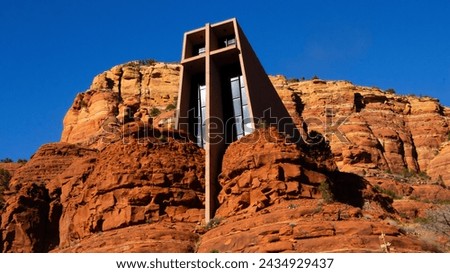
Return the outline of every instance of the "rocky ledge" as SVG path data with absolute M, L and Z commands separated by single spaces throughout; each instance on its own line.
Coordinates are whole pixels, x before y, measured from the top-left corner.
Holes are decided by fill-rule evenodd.
M 0 251 L 7 252 L 448 252 L 450 248 L 450 226 L 447 221 L 450 217 L 450 165 L 449 124 L 450 110 L 434 98 L 399 95 L 373 87 L 356 86 L 346 81 L 328 81 L 317 79 L 301 81 L 274 75 L 271 79 L 284 104 L 309 145 L 297 145 L 271 127 L 262 127 L 228 147 L 223 161 L 216 217 L 204 224 L 204 151 L 189 141 L 184 134 L 173 130 L 174 109 L 177 99 L 180 65 L 145 61 L 119 65 L 95 77 L 89 89 L 77 95 L 65 118 L 61 142 L 43 145 L 25 165 L 0 165 L 13 176 L 0 195 L 4 204 L 0 214 Z

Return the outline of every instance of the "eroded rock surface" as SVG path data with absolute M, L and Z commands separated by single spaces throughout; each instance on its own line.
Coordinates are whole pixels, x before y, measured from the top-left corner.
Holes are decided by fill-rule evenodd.
M 407 169 L 413 172 L 426 172 L 437 178 L 440 174 L 444 182 L 448 185 L 449 167 L 450 161 L 445 159 L 449 150 L 442 146 L 448 143 L 449 127 L 449 108 L 441 105 L 438 100 L 428 97 L 404 96 L 386 92 L 376 88 L 357 86 L 347 81 L 326 81 L 318 79 L 309 81 L 289 81 L 282 76 L 276 76 L 271 79 L 292 115 L 299 115 L 297 122 L 305 122 L 310 130 L 315 130 L 327 136 L 338 167 L 342 171 L 357 173 L 362 175 L 369 170 L 374 169 L 400 173 Z
M 64 126 L 61 138 L 61 142 L 78 143 L 97 148 L 101 148 L 109 144 L 111 140 L 120 131 L 123 124 L 133 121 L 142 121 L 158 127 L 172 127 L 174 122 L 174 110 L 177 102 L 180 65 L 159 63 L 150 61 L 146 62 L 137 61 L 117 66 L 96 76 L 88 90 L 77 95 L 71 107 L 64 118 Z M 163 119 L 153 120 L 162 112 L 171 112 Z
M 360 176 L 338 172 L 334 166 L 330 165 L 326 168 L 319 168 L 321 159 L 327 161 L 331 155 L 326 147 L 314 147 L 319 151 L 309 151 L 292 144 L 272 128 L 265 130 L 257 130 L 253 135 L 247 136 L 229 146 L 224 157 L 222 175 L 220 179 L 222 189 L 219 195 L 219 207 L 213 220 L 214 226 L 202 236 L 198 251 L 203 252 L 373 252 L 387 251 L 379 247 L 384 240 L 393 244 L 388 252 L 421 252 L 436 251 L 435 244 L 423 240 L 404 231 L 398 221 L 392 198 L 384 193 Z M 319 163 L 315 166 L 308 166 L 307 159 L 321 154 L 330 156 L 316 157 Z M 416 189 L 398 189 L 412 194 Z M 402 212 L 406 214 L 409 210 L 405 208 Z
M 204 214 L 204 152 L 194 144 L 168 137 L 154 138 L 150 137 L 144 138 L 127 137 L 110 145 L 101 151 L 77 145 L 63 143 L 43 145 L 27 164 L 18 171 L 11 182 L 11 190 L 8 195 L 6 208 L 2 216 L 3 251 L 22 252 L 47 251 L 57 246 L 62 249 L 69 247 L 83 239 L 104 232 L 136 225 L 150 224 L 167 219 L 171 221 L 198 224 Z
M 347 81 L 293 81 L 279 75 L 270 78 L 304 138 L 305 143 L 295 144 L 272 128 L 261 128 L 227 147 L 219 182 L 218 209 L 212 222 L 204 224 L 204 151 L 189 141 L 183 133 L 172 130 L 180 72 L 180 65 L 151 62 L 131 62 L 116 66 L 96 77 L 87 91 L 77 95 L 65 117 L 61 143 L 44 144 L 25 165 L 14 169 L 9 189 L 4 192 L 6 203 L 0 214 L 1 226 L 0 252 L 9 252 L 300 252 L 431 252 L 450 251 L 449 231 L 433 225 L 430 215 L 446 215 L 450 198 L 449 121 L 450 109 L 429 97 L 401 96 L 374 88 L 357 86 Z M 379 248 L 383 241 L 391 243 L 390 250 Z

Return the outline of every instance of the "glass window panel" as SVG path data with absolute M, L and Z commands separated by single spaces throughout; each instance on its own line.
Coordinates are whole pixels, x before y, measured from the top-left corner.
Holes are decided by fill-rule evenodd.
M 232 96 L 233 98 L 237 98 L 240 97 L 240 89 L 239 82 L 238 78 L 232 78 L 231 81 L 231 86 Z
M 198 146 L 203 147 L 202 131 L 201 128 L 203 127 L 199 125 L 201 124 L 196 124 L 196 133 L 197 145 L 200 145 Z
M 243 108 L 243 115 L 244 119 L 248 120 L 250 123 L 250 116 L 249 109 L 248 105 L 243 105 L 242 110 Z
M 236 124 L 238 124 L 242 125 L 243 121 L 242 116 L 238 115 L 240 116 L 235 116 L 235 120 Z
M 202 128 L 201 126 L 202 130 L 202 135 L 201 135 L 202 137 L 202 141 L 204 145 L 206 141 L 206 125 L 205 127 L 204 122 Z
M 206 107 L 206 98 L 204 97 L 202 97 L 201 102 L 201 107 Z
M 238 99 L 233 99 L 233 104 L 234 112 L 235 116 L 239 116 L 242 115 L 241 112 L 241 102 L 240 98 L 236 98 Z
M 241 95 L 242 101 L 242 105 L 247 105 L 248 103 L 247 96 L 245 88 L 241 88 Z
M 202 124 L 204 124 L 206 119 L 206 109 L 207 108 L 203 107 L 201 109 L 202 120 Z
M 242 135 L 244 133 L 243 130 L 243 125 L 242 118 L 241 116 L 237 116 L 235 119 L 235 121 L 236 131 L 237 135 Z
M 240 78 L 239 79 L 241 87 L 245 87 L 245 83 L 242 75 L 238 77 Z
M 199 93 L 201 101 L 201 105 L 202 107 L 206 106 L 206 87 L 207 86 L 203 85 L 198 88 L 200 88 L 200 92 Z
M 197 117 L 201 119 L 202 114 L 201 116 L 201 110 L 200 101 L 198 101 L 198 103 L 196 104 L 198 104 L 196 109 L 196 113 Z

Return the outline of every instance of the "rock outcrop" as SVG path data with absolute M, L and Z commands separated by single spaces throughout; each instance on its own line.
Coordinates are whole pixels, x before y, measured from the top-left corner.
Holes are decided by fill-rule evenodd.
M 290 142 L 272 127 L 266 130 L 258 129 L 253 134 L 244 137 L 237 142 L 233 143 L 228 147 L 223 160 L 222 171 L 219 181 L 222 189 L 218 196 L 220 206 L 216 213 L 220 217 L 228 217 L 233 215 L 257 211 L 278 203 L 282 200 L 305 198 L 320 198 L 322 193 L 320 188 L 330 187 L 331 182 L 328 176 L 318 171 L 334 172 L 336 168 L 327 147 L 317 148 L 322 154 L 316 153 L 315 158 L 316 167 L 308 166 L 310 155 L 307 151 L 303 151 L 296 145 Z
M 62 142 L 82 144 L 97 148 L 102 148 L 110 143 L 111 134 L 117 133 L 123 124 L 133 121 L 149 122 L 153 126 L 153 118 L 161 112 L 169 111 L 176 108 L 180 65 L 159 63 L 152 61 L 141 62 L 135 61 L 122 65 L 116 66 L 95 77 L 90 87 L 87 91 L 78 94 L 64 119 L 64 126 L 61 138 Z M 155 127 L 172 127 L 174 112 L 172 111 L 163 119 L 154 123 Z
M 300 116 L 297 121 L 304 122 L 310 130 L 318 131 L 328 138 L 338 167 L 342 171 L 362 174 L 373 169 L 398 173 L 405 171 L 430 173 L 434 178 L 441 175 L 444 182 L 450 186 L 448 162 L 445 158 L 449 150 L 442 146 L 449 142 L 448 136 L 450 132 L 448 114 L 449 108 L 442 106 L 438 100 L 428 97 L 404 96 L 398 95 L 375 88 L 356 86 L 346 81 L 325 81 L 318 79 L 307 81 L 288 81 L 283 76 L 271 77 L 274 84 L 292 115 Z M 438 175 L 435 168 L 439 168 Z M 300 129 L 302 124 L 298 124 Z
M 450 176 L 450 171 L 449 167 L 450 157 L 450 141 L 447 141 L 439 150 L 437 154 L 431 161 L 427 170 L 427 174 L 432 178 L 449 186 Z
M 328 138 L 338 168 L 342 171 L 362 174 L 372 169 L 400 173 L 406 170 L 427 173 L 435 179 L 441 179 L 449 186 L 450 169 L 445 158 L 448 151 L 444 146 L 448 142 L 450 109 L 441 105 L 438 100 L 429 97 L 403 96 L 390 92 L 385 92 L 377 88 L 357 86 L 347 81 L 326 81 L 318 79 L 307 81 L 288 80 L 282 76 L 273 76 L 271 80 L 298 128 L 319 132 Z M 124 65 L 119 65 L 95 77 L 89 91 L 78 94 L 71 108 L 65 116 L 61 142 L 80 143 L 99 149 L 109 144 L 112 135 L 116 135 L 124 124 L 131 121 L 140 120 L 158 128 L 165 128 L 173 126 L 175 113 L 171 109 L 176 105 L 180 72 L 180 66 L 176 64 L 132 62 Z
M 13 176 L 17 169 L 18 169 L 25 163 L 18 163 L 10 162 L 8 163 L 0 162 L 0 213 L 1 215 L 1 210 L 4 206 L 4 202 L 5 202 L 3 195 L 4 192 L 8 190 L 9 186 L 9 182 L 12 176 Z
M 339 203 L 333 204 L 325 204 L 318 200 L 303 200 L 284 201 L 258 212 L 224 218 L 219 225 L 202 236 L 198 251 L 203 252 L 267 252 L 271 253 L 288 252 L 384 252 L 380 247 L 382 243 L 380 236 L 384 233 L 386 241 L 391 243 L 391 252 L 433 252 L 437 249 L 432 245 L 418 239 L 414 236 L 407 234 L 389 218 L 383 219 L 370 219 L 372 215 L 369 210 L 365 211 L 354 207 Z
M 437 252 L 450 250 L 449 225 L 432 226 L 437 217 L 450 213 L 448 202 L 450 198 L 449 121 L 450 109 L 427 97 L 403 96 L 373 88 L 356 86 L 346 81 L 327 81 L 316 79 L 309 81 L 288 80 L 281 75 L 270 78 L 306 142 L 295 144 L 271 127 L 260 126 L 255 132 L 228 146 L 223 161 L 216 217 L 209 223 L 204 223 L 204 151 L 188 140 L 187 136 L 172 129 L 177 98 L 180 65 L 145 61 L 118 65 L 96 77 L 87 91 L 78 94 L 66 115 L 60 143 L 44 144 L 25 165 L 12 170 L 13 176 L 4 195 L 6 203 L 0 214 L 0 252 L 305 252 Z M 390 243 L 389 249 L 379 247 L 384 241 Z
M 213 221 L 216 225 L 201 237 L 198 251 L 203 252 L 217 251 L 222 252 L 380 252 L 380 235 L 392 244 L 391 252 L 412 252 L 435 251 L 435 245 L 405 233 L 395 220 L 397 216 L 390 197 L 385 195 L 360 176 L 338 172 L 333 165 L 321 164 L 327 168 L 308 166 L 304 158 L 310 157 L 311 151 L 304 150 L 291 143 L 273 129 L 257 130 L 254 134 L 245 137 L 229 146 L 224 157 L 222 175 L 220 179 L 222 189 L 219 195 L 220 206 Z M 332 155 L 325 146 L 318 149 L 325 155 Z M 330 160 L 325 156 L 321 160 Z
M 192 143 L 186 143 L 183 139 L 177 140 L 169 136 L 159 135 L 158 137 L 135 138 L 130 136 L 109 145 L 101 151 L 74 144 L 59 143 L 44 145 L 12 179 L 5 210 L 2 216 L 3 251 L 14 252 L 43 252 L 57 247 L 62 250 L 74 245 L 84 238 L 90 238 L 96 234 L 137 225 L 149 225 L 164 221 L 171 221 L 194 225 L 201 221 L 204 211 L 204 152 Z M 122 236 L 122 241 L 113 242 L 116 246 L 130 243 Z M 185 240 L 186 236 L 180 233 L 180 242 Z M 138 251 L 145 250 L 143 246 L 134 250 Z
M 164 220 L 159 222 L 134 225 L 98 233 L 92 234 L 82 239 L 77 241 L 66 247 L 53 249 L 52 252 L 59 253 L 99 252 L 101 253 L 110 252 L 119 253 L 191 253 L 196 251 L 198 242 L 200 236 L 194 232 L 197 224 L 186 222 L 175 222 Z
M 24 165 L 24 163 L 18 163 L 13 162 L 9 163 L 0 163 L 0 169 L 3 169 L 9 172 L 11 176 L 14 175 L 14 174 L 20 167 Z

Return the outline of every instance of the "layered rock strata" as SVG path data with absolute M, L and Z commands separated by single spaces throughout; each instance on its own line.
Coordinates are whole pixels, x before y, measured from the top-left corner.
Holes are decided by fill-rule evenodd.
M 402 96 L 372 87 L 360 87 L 346 81 L 327 81 L 316 79 L 309 81 L 288 80 L 281 75 L 270 78 L 305 140 L 303 144 L 290 143 L 290 138 L 263 126 L 228 147 L 223 161 L 216 217 L 209 223 L 204 223 L 204 151 L 189 141 L 185 133 L 172 130 L 177 97 L 180 65 L 145 61 L 119 65 L 97 76 L 88 90 L 77 95 L 65 117 L 61 143 L 44 144 L 25 165 L 15 169 L 8 189 L 4 192 L 6 203 L 0 215 L 0 251 L 5 252 L 325 252 L 429 252 L 448 251 L 450 240 L 444 228 L 432 225 L 442 216 L 446 217 L 450 196 L 449 125 L 450 109 L 430 97 Z M 389 249 L 380 248 L 382 241 L 391 243 Z
M 49 144 L 42 146 L 27 164 L 19 170 L 12 179 L 5 209 L 1 216 L 2 220 L 1 226 L 3 242 L 3 251 L 20 252 L 44 252 L 56 247 L 63 249 L 71 246 L 84 239 L 100 233 L 136 225 L 148 225 L 165 220 L 186 223 L 197 223 L 201 221 L 204 211 L 204 155 L 202 150 L 191 143 L 161 135 L 157 138 L 150 137 L 144 138 L 128 137 L 109 145 L 101 151 L 79 145 L 62 143 Z M 123 237 L 123 242 L 114 242 L 114 244 L 127 243 Z M 179 240 L 184 240 L 182 235 Z

